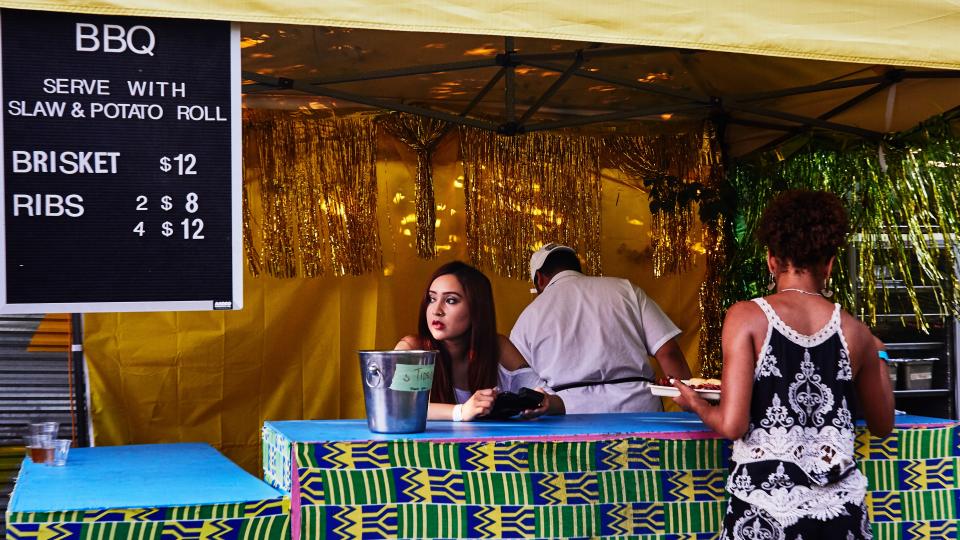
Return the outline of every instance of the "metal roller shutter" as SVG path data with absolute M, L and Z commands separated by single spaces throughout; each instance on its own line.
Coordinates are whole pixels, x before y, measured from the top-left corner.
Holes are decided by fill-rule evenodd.
M 72 438 L 75 445 L 86 445 L 86 419 L 80 414 L 85 410 L 83 392 L 83 375 L 72 370 L 71 345 L 71 316 L 67 314 L 52 315 L 0 315 L 0 535 L 5 531 L 5 512 L 16 475 L 25 452 L 22 436 L 28 423 L 39 421 L 56 421 L 60 423 L 59 438 Z M 80 396 L 78 412 L 76 396 Z

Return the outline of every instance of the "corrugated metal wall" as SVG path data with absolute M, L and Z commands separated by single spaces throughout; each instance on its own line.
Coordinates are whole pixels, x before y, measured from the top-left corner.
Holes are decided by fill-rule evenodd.
M 78 427 L 74 404 L 74 381 L 70 363 L 71 337 L 71 315 L 0 315 L 0 535 L 5 531 L 4 515 L 16 475 L 25 452 L 22 437 L 27 423 L 38 421 L 56 421 L 60 423 L 59 437 L 77 440 L 78 430 L 85 430 L 85 419 L 81 419 Z

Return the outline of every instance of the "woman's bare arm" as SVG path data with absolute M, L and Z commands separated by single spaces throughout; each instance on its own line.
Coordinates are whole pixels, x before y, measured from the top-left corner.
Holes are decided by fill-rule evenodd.
M 719 406 L 713 406 L 697 394 L 695 390 L 678 381 L 673 382 L 682 394 L 674 400 L 685 410 L 690 410 L 699 416 L 708 427 L 725 438 L 732 439 L 741 438 L 749 426 L 749 410 L 752 394 L 755 363 L 757 355 L 754 344 L 754 334 L 761 328 L 766 328 L 767 321 L 760 308 L 751 302 L 739 302 L 730 308 L 726 315 L 722 332 L 723 364 L 721 400 Z
M 865 325 L 848 314 L 844 314 L 844 326 L 852 330 L 847 337 L 855 370 L 854 381 L 868 428 L 873 435 L 883 438 L 892 431 L 894 423 L 894 400 L 886 364 L 879 358 L 876 339 Z

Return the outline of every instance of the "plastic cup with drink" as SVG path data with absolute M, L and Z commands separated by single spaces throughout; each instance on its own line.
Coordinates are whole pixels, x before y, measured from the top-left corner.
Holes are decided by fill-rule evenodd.
M 34 463 L 41 464 L 51 464 L 54 460 L 55 439 L 58 427 L 58 422 L 42 422 L 30 424 L 28 433 L 25 438 L 27 454 Z

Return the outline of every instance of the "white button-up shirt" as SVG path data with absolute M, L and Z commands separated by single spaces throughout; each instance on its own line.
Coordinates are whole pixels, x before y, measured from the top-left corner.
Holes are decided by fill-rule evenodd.
M 580 382 L 601 381 L 636 376 L 654 377 L 648 357 L 681 332 L 652 299 L 641 289 L 625 279 L 606 277 L 592 277 L 570 270 L 557 273 L 544 290 L 521 314 L 513 328 L 510 339 L 534 370 L 551 386 Z M 589 413 L 662 411 L 660 399 L 652 395 L 644 381 L 575 388 L 559 392 L 568 414 Z

